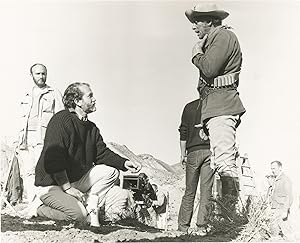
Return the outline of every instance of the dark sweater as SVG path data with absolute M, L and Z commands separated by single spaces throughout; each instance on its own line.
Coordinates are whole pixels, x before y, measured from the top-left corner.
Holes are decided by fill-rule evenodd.
M 63 110 L 55 114 L 51 119 L 48 125 L 45 137 L 44 147 L 36 167 L 35 174 L 35 185 L 38 186 L 61 185 L 68 181 L 72 183 L 78 180 L 95 165 L 101 164 L 105 164 L 121 170 L 126 170 L 124 166 L 126 159 L 111 151 L 104 142 L 99 130 L 93 122 L 89 121 L 81 121 L 76 114 L 67 110 Z
M 201 114 L 199 103 L 199 99 L 198 99 L 191 102 L 186 105 L 183 111 L 181 120 L 181 124 L 179 128 L 180 136 L 180 140 L 182 141 L 186 141 L 186 145 L 187 153 L 202 149 L 210 149 L 209 140 L 204 140 L 200 138 L 199 134 L 200 128 L 195 128 L 195 125 L 200 123 L 200 112 Z

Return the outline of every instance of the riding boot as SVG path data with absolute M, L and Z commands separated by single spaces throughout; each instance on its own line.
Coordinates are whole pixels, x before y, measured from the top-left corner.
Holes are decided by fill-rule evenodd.
M 238 198 L 239 194 L 239 179 L 236 177 L 225 176 L 221 176 L 222 190 L 222 197 L 224 197 L 226 195 L 230 195 L 234 197 Z

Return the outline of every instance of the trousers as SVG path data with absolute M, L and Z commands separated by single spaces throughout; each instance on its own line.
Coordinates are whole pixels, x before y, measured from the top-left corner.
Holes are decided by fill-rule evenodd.
M 84 222 L 86 220 L 88 212 L 83 204 L 78 200 L 74 197 L 66 193 L 62 190 L 60 186 L 49 186 L 45 192 L 40 193 L 39 197 L 43 204 L 37 209 L 37 215 L 45 217 L 56 220 L 72 220 Z M 97 165 L 92 168 L 79 180 L 70 184 L 75 188 L 86 194 L 86 201 L 88 201 L 88 196 L 97 194 L 98 198 L 98 204 L 100 208 L 104 203 L 104 198 L 107 193 L 114 185 L 119 176 L 119 171 L 115 168 L 101 164 L 102 165 Z
M 27 200 L 28 202 L 32 202 L 36 192 L 36 187 L 34 186 L 35 172 L 35 167 L 40 156 L 43 146 L 42 144 L 38 144 L 33 146 L 29 144 L 25 150 L 19 150 L 18 158 L 19 158 L 20 173 L 21 177 L 23 180 L 23 185 L 24 189 L 23 194 L 23 199 Z
M 214 177 L 214 172 L 210 166 L 210 159 L 211 153 L 209 149 L 204 149 L 191 152 L 187 155 L 186 172 L 186 188 L 182 200 L 179 212 L 178 221 L 178 229 L 182 231 L 187 230 L 191 223 L 194 208 L 194 204 L 199 178 L 200 176 L 200 192 L 199 207 L 197 216 L 197 220 L 196 224 L 199 226 L 206 225 L 208 222 L 208 218 L 211 211 L 211 203 L 210 199 L 212 196 L 212 189 Z
M 231 116 L 233 115 L 227 115 L 225 116 L 213 117 L 208 120 L 206 124 L 209 134 L 210 144 L 210 148 L 212 153 L 211 160 L 211 167 L 217 171 L 220 176 L 238 177 L 238 169 L 236 163 L 237 152 L 236 139 L 236 131 L 237 125 L 239 121 L 239 115 Z
M 105 218 L 113 222 L 130 216 L 133 214 L 133 210 L 135 202 L 134 202 L 132 193 L 129 190 L 123 189 L 119 186 L 115 185 L 108 191 L 105 197 L 104 209 L 105 213 Z

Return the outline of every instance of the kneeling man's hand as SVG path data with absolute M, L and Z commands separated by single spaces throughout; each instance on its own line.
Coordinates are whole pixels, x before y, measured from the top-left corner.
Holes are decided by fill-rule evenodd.
M 64 192 L 76 198 L 81 202 L 83 202 L 83 193 L 77 189 L 73 187 L 70 187 L 69 189 Z
M 134 173 L 136 173 L 140 171 L 142 166 L 141 165 L 140 163 L 128 160 L 124 162 L 126 163 L 124 164 L 125 168 Z

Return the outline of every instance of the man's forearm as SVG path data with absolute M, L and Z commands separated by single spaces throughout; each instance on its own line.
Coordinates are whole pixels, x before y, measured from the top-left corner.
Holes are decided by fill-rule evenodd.
M 58 172 L 53 174 L 53 176 L 57 184 L 57 185 L 61 186 L 63 190 L 65 190 L 69 187 L 71 186 L 66 172 L 65 170 Z
M 186 156 L 186 141 L 180 140 L 180 147 L 181 155 L 182 157 Z

